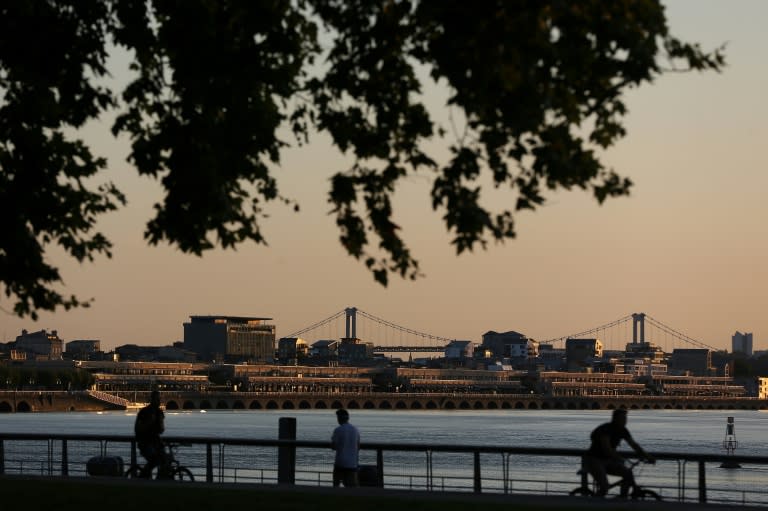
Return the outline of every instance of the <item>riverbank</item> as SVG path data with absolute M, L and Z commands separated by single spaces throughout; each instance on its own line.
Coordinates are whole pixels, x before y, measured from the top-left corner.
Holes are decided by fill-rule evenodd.
M 408 411 L 413 410 L 608 410 L 617 408 L 667 410 L 768 410 L 768 400 L 753 398 L 670 396 L 630 396 L 614 395 L 553 397 L 533 394 L 423 393 L 391 393 L 377 392 L 359 393 L 277 392 L 194 392 L 162 391 L 161 402 L 166 410 L 318 410 L 344 408 L 350 409 Z M 129 410 L 149 400 L 149 392 L 115 393 L 80 391 L 75 392 L 57 391 L 0 391 L 0 412 L 44 412 Z

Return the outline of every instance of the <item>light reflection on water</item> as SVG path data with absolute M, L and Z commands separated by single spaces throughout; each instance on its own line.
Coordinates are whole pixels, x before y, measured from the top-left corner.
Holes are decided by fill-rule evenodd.
M 534 410 L 452 411 L 403 411 L 351 410 L 351 421 L 360 429 L 363 441 L 402 443 L 463 444 L 501 446 L 534 446 L 560 448 L 587 448 L 590 430 L 610 418 L 610 411 Z M 735 433 L 739 446 L 736 454 L 768 456 L 768 412 L 746 410 L 634 410 L 629 413 L 628 426 L 636 440 L 648 450 L 656 451 L 722 454 L 727 416 L 735 417 Z M 166 411 L 166 436 L 203 436 L 266 439 L 277 439 L 279 417 L 293 417 L 297 419 L 297 437 L 302 440 L 327 440 L 336 424 L 334 410 L 267 410 Z M 92 413 L 85 412 L 0 414 L 0 428 L 3 432 L 69 434 L 132 434 L 135 411 Z

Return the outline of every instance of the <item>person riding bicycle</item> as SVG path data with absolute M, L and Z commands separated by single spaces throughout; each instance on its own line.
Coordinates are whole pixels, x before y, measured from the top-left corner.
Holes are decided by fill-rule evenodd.
M 160 393 L 156 390 L 151 392 L 150 403 L 138 412 L 135 423 L 135 436 L 140 453 L 145 458 L 147 462 L 141 470 L 141 477 L 150 478 L 152 471 L 155 467 L 160 467 L 161 470 L 167 466 L 166 453 L 163 442 L 160 436 L 164 431 L 164 414 L 160 407 Z
M 632 470 L 624 464 L 624 459 L 616 450 L 619 444 L 623 440 L 635 450 L 640 457 L 649 463 L 655 463 L 655 459 L 641 448 L 634 440 L 626 427 L 627 419 L 627 409 L 617 409 L 613 411 L 611 422 L 604 423 L 593 430 L 590 436 L 591 444 L 584 458 L 585 467 L 594 479 L 598 487 L 598 495 L 603 496 L 607 493 L 609 486 L 607 474 L 622 476 L 620 497 L 626 498 L 630 488 L 636 488 Z

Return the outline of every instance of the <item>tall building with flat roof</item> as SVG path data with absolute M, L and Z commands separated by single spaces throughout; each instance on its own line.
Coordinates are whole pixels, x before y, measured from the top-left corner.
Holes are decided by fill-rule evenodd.
M 184 330 L 184 348 L 197 354 L 199 360 L 206 361 L 228 362 L 235 361 L 273 362 L 275 351 L 275 325 L 266 323 L 273 318 L 233 316 L 190 316 L 190 321 L 183 324 Z
M 732 338 L 732 353 L 740 352 L 746 354 L 744 355 L 751 356 L 753 353 L 753 333 L 743 333 L 736 331 Z

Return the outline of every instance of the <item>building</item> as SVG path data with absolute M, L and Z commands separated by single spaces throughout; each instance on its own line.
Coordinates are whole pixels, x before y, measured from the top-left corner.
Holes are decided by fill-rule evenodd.
M 500 332 L 490 331 L 483 334 L 481 347 L 486 351 L 490 350 L 492 356 L 504 358 L 509 357 L 517 358 L 522 356 L 529 357 L 533 357 L 537 356 L 538 348 L 538 343 L 529 339 L 524 335 L 516 331 Z
M 598 339 L 576 339 L 570 338 L 566 340 L 566 363 L 568 371 L 582 371 L 591 366 L 595 359 L 603 358 L 603 347 L 602 342 Z
M 621 363 L 617 363 L 616 368 L 616 372 L 621 372 L 634 375 L 636 377 L 651 377 L 655 375 L 666 375 L 668 371 L 668 368 L 666 364 L 654 361 L 650 359 L 637 359 L 633 360 L 627 359 Z M 622 370 L 618 370 L 620 366 Z
M 373 359 L 373 354 L 374 344 L 369 342 L 364 342 L 357 338 L 342 338 L 338 348 L 338 359 L 340 364 L 352 366 L 360 364 L 361 365 L 369 364 Z
M 633 375 L 620 373 L 599 373 L 547 371 L 539 373 L 538 389 L 544 395 L 553 397 L 594 396 L 636 396 L 643 395 L 646 391 L 646 385 L 638 382 Z
M 75 366 L 92 374 L 94 378 L 94 389 L 109 392 L 131 391 L 172 390 L 205 391 L 210 387 L 208 374 L 209 368 L 208 364 L 190 363 L 131 362 L 89 361 L 77 361 Z
M 338 353 L 340 342 L 337 340 L 319 340 L 311 345 L 309 354 L 312 359 L 320 361 L 334 361 L 338 360 Z
M 566 368 L 566 353 L 564 348 L 556 348 L 551 344 L 540 344 L 539 349 L 539 354 L 536 360 L 536 363 L 540 370 L 553 371 L 559 371 Z
M 753 333 L 741 333 L 737 330 L 732 337 L 732 353 L 741 352 L 748 356 L 752 356 L 753 352 Z
M 301 338 L 292 337 L 290 338 L 281 338 L 278 342 L 278 362 L 285 364 L 290 364 L 295 365 L 308 356 L 309 351 L 309 347 L 306 341 Z
M 712 352 L 708 349 L 700 349 L 674 349 L 670 358 L 668 370 L 670 374 L 677 375 L 706 376 L 714 375 L 715 369 L 712 365 Z
M 92 360 L 97 358 L 101 359 L 103 354 L 100 345 L 100 340 L 73 340 L 65 344 L 65 350 L 64 354 L 68 359 L 77 360 Z
M 447 345 L 445 349 L 444 355 L 446 359 L 460 359 L 460 360 L 472 358 L 474 351 L 474 344 L 470 341 L 462 341 L 454 340 Z
M 501 368 L 488 370 L 456 369 L 397 368 L 394 380 L 399 383 L 397 390 L 407 392 L 446 393 L 497 393 L 520 394 L 528 392 L 521 382 L 521 378 L 524 372 Z
M 625 358 L 634 360 L 637 359 L 648 359 L 657 363 L 661 362 L 667 357 L 662 348 L 650 342 L 633 342 L 626 344 L 625 354 Z
M 757 377 L 758 391 L 758 399 L 768 399 L 768 377 Z
M 197 354 L 198 360 L 204 361 L 229 362 L 247 361 L 252 362 L 273 362 L 275 353 L 275 325 L 266 323 L 273 318 L 231 316 L 191 316 L 189 322 L 183 324 L 184 330 L 184 348 Z
M 20 350 L 26 353 L 26 359 L 49 360 L 58 360 L 62 359 L 62 351 L 63 342 L 58 336 L 56 330 L 52 330 L 51 333 L 47 333 L 45 329 L 31 333 L 26 330 L 22 330 L 22 334 L 16 337 L 15 346 L 16 350 Z

